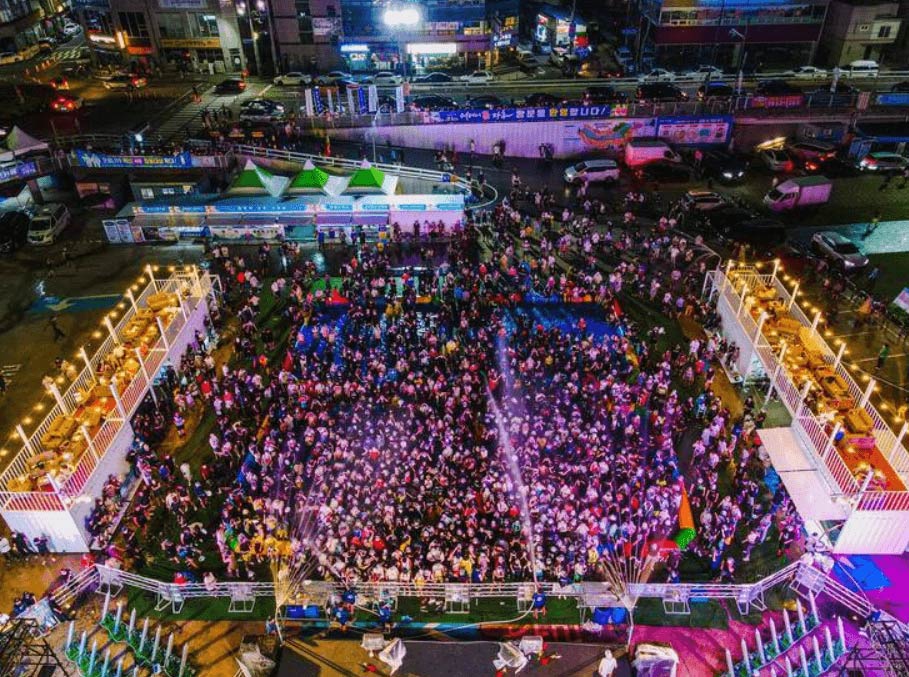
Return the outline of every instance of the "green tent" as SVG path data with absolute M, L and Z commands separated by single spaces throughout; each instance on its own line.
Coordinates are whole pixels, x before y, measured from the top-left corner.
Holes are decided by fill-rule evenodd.
M 326 172 L 314 165 L 311 161 L 307 160 L 303 168 L 292 180 L 289 186 L 289 190 L 293 192 L 302 192 L 307 191 L 320 192 L 324 192 L 330 177 Z
M 244 167 L 228 188 L 228 193 L 253 194 L 267 194 L 275 197 L 281 193 L 287 185 L 288 178 L 274 175 L 268 171 L 256 165 L 249 159 Z
M 362 166 L 352 175 L 348 184 L 348 190 L 354 189 L 358 190 L 377 191 L 382 191 L 385 181 L 385 176 L 383 172 L 371 166 L 368 162 L 364 162 Z

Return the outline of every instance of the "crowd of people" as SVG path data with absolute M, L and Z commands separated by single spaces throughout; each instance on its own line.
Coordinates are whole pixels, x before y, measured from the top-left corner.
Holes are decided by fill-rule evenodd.
M 150 417 L 158 422 L 142 432 L 134 457 L 142 483 L 123 548 L 126 558 L 145 556 L 173 567 L 179 580 L 214 581 L 213 569 L 230 578 L 254 578 L 276 557 L 288 558 L 309 576 L 340 580 L 451 581 L 474 582 L 601 579 L 608 558 L 634 556 L 676 534 L 684 484 L 699 522 L 694 548 L 718 577 L 735 581 L 736 568 L 776 528 L 781 553 L 798 533 L 799 523 L 783 488 L 771 495 L 764 484 L 753 435 L 759 411 L 737 421 L 712 388 L 718 362 L 736 348 L 715 337 L 671 344 L 661 323 L 638 325 L 622 311 L 622 298 L 711 329 L 717 317 L 699 293 L 705 265 L 697 243 L 675 233 L 669 217 L 640 228 L 638 215 L 645 200 L 630 195 L 621 223 L 612 224 L 600 202 L 559 209 L 547 191 L 531 191 L 517 181 L 510 196 L 492 210 L 474 215 L 468 227 L 443 246 L 424 247 L 423 256 L 436 259 L 419 272 L 394 267 L 406 245 L 394 237 L 384 248 L 358 239 L 348 244 L 337 277 L 322 274 L 289 243 L 277 258 L 264 244 L 256 256 L 242 256 L 217 246 L 211 259 L 236 322 L 231 324 L 232 359 L 216 358 L 210 337 L 197 337 L 171 378 L 172 396 Z M 191 467 L 155 450 L 172 421 L 182 437 L 187 420 L 212 419 L 203 464 Z M 158 550 L 141 552 L 156 511 L 165 511 L 168 524 Z M 679 554 L 666 561 L 667 580 L 679 580 Z M 268 309 L 261 308 L 266 279 L 274 299 Z M 732 476 L 722 496 L 719 477 Z

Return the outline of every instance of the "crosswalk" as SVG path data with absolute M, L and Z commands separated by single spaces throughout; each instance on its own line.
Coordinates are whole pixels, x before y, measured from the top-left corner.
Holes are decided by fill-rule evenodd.
M 88 57 L 87 47 L 83 46 L 77 46 L 75 47 L 58 49 L 54 53 L 54 58 L 58 61 L 70 61 Z
M 218 95 L 212 89 L 202 94 L 199 101 L 190 101 L 181 108 L 175 112 L 158 127 L 157 132 L 166 142 L 176 137 L 180 137 L 185 129 L 193 132 L 201 123 L 201 113 L 207 109 L 219 109 L 225 105 L 233 107 L 236 103 L 258 97 L 268 90 L 271 86 L 251 83 L 247 90 L 241 94 L 235 95 Z

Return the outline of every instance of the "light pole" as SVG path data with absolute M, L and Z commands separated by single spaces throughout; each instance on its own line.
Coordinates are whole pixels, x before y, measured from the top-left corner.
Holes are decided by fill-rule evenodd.
M 413 29 L 421 22 L 421 13 L 417 6 L 411 5 L 398 7 L 390 6 L 385 10 L 383 17 L 383 23 L 390 29 L 395 32 L 395 36 L 398 46 L 398 53 L 402 68 L 402 76 L 406 79 L 407 73 L 406 60 L 403 47 L 403 42 L 400 31 L 403 29 Z

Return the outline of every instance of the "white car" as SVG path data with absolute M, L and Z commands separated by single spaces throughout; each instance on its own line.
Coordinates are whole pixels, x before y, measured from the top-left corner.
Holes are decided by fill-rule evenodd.
M 684 73 L 683 77 L 699 81 L 716 80 L 722 80 L 724 76 L 722 69 L 712 66 L 707 66 L 701 65 L 697 69 Z
M 465 76 L 462 76 L 461 81 L 468 85 L 479 84 L 488 84 L 494 82 L 494 76 L 490 71 L 484 70 L 479 70 Z
M 673 82 L 676 80 L 676 74 L 665 69 L 659 68 L 655 68 L 649 72 L 638 77 L 638 81 L 642 83 Z
M 64 25 L 63 30 L 64 35 L 68 37 L 73 37 L 78 35 L 82 33 L 82 28 L 80 25 L 72 23 L 68 23 Z
M 402 76 L 389 71 L 380 71 L 374 75 L 365 77 L 362 82 L 366 84 L 374 84 L 377 86 L 394 86 L 402 84 L 403 80 Z
M 712 210 L 727 204 L 726 199 L 718 193 L 710 191 L 697 190 L 687 191 L 681 200 L 682 207 L 687 211 L 696 211 L 700 212 Z
M 827 259 L 841 270 L 847 272 L 858 270 L 864 268 L 869 264 L 869 260 L 850 239 L 834 231 L 822 231 L 812 235 L 811 247 L 817 254 Z
M 273 83 L 280 86 L 298 86 L 311 84 L 312 78 L 310 75 L 299 72 L 289 72 L 274 78 Z
M 812 66 L 802 66 L 784 73 L 785 76 L 797 79 L 822 79 L 828 77 L 828 71 L 825 69 L 819 68 Z
M 351 74 L 343 71 L 332 71 L 328 73 L 316 76 L 315 81 L 316 85 L 332 85 L 337 84 L 343 81 L 351 81 L 352 77 Z

